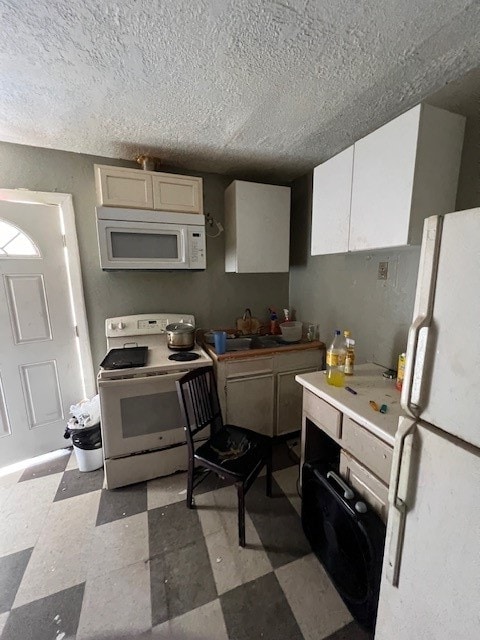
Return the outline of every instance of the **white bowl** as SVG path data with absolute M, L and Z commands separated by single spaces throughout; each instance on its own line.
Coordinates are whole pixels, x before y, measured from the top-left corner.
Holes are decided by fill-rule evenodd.
M 280 324 L 280 328 L 282 333 L 282 337 L 284 341 L 289 342 L 296 342 L 301 340 L 302 336 L 302 322 L 296 321 L 289 321 Z

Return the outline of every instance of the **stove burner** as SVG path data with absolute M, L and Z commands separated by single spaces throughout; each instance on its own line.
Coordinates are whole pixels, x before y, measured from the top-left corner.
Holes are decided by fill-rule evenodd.
M 169 360 L 176 361 L 184 362 L 188 361 L 192 361 L 200 358 L 200 355 L 196 353 L 192 352 L 179 352 L 173 354 L 168 357 Z

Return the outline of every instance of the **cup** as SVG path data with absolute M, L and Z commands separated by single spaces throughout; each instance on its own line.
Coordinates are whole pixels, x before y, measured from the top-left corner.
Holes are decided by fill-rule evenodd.
M 307 340 L 309 341 L 313 341 L 316 339 L 317 335 L 317 326 L 314 324 L 310 324 L 309 326 L 308 324 L 307 335 Z
M 227 335 L 225 331 L 214 331 L 214 338 L 215 350 L 218 356 L 226 352 L 226 343 Z

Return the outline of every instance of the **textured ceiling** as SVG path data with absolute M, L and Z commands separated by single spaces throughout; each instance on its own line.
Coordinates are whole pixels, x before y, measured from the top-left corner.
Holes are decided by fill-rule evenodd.
M 278 0 L 22 0 L 0 0 L 2 31 L 0 97 L 0 140 L 118 158 L 133 158 L 138 152 L 150 152 L 163 158 L 166 164 L 231 174 L 269 175 L 281 181 L 296 177 L 471 69 L 480 61 L 480 2 L 469 0 Z

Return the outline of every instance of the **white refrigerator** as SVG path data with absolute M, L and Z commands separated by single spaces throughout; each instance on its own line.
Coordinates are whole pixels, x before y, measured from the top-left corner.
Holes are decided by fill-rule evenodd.
M 405 377 L 401 401 L 406 417 L 400 419 L 395 445 L 389 492 L 389 512 L 375 640 L 478 640 L 480 636 L 480 208 L 425 219 L 413 322 L 409 331 Z

